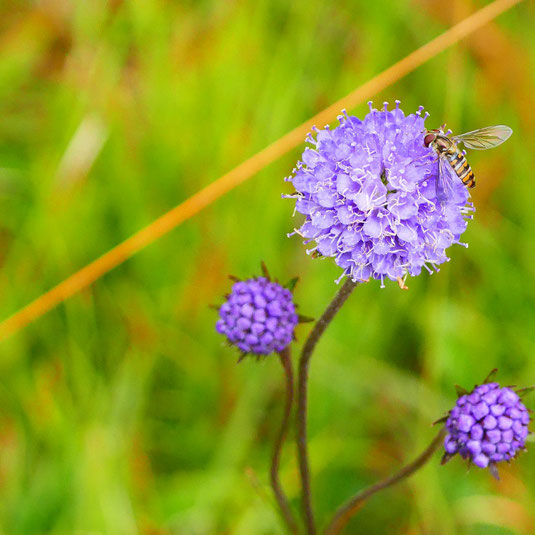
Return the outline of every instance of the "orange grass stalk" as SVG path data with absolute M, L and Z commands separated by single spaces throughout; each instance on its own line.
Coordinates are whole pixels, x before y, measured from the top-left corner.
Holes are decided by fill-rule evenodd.
M 351 109 L 370 98 L 484 25 L 523 0 L 495 0 L 408 55 L 350 93 L 274 142 L 175 207 L 139 231 L 69 277 L 0 323 L 0 340 L 3 340 L 19 331 L 59 304 L 90 285 L 111 270 L 131 257 L 139 251 L 193 216 L 228 192 L 253 176 L 265 167 L 303 142 L 306 135 L 314 124 L 322 125 L 331 121 L 343 109 Z

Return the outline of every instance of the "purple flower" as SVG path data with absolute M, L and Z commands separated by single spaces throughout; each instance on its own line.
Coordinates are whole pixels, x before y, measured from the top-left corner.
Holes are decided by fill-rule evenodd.
M 422 107 L 416 113 L 405 116 L 397 101 L 395 110 L 387 111 L 387 103 L 382 111 L 373 109 L 370 102 L 370 113 L 362 120 L 345 114 L 339 117 L 340 125 L 333 129 L 316 130 L 316 139 L 309 135 L 307 140 L 314 148 L 306 148 L 291 177 L 287 178 L 295 187 L 296 210 L 305 216 L 305 222 L 294 232 L 306 239 L 305 244 L 314 240 L 315 246 L 307 252 L 326 257 L 334 257 L 335 261 L 343 270 L 342 276 L 348 276 L 355 280 L 381 279 L 382 286 L 385 278 L 402 283 L 406 275 L 419 275 L 423 266 L 430 272 L 448 259 L 446 249 L 459 240 L 466 227 L 472 205 L 468 203 L 469 193 L 460 180 L 456 180 L 450 200 L 438 202 L 436 192 L 438 164 L 431 150 L 423 144 L 425 116 L 421 116 Z
M 531 416 L 517 393 L 508 387 L 501 388 L 498 383 L 493 382 L 476 386 L 472 392 L 461 395 L 458 399 L 455 406 L 449 413 L 445 420 L 448 433 L 445 438 L 443 463 L 447 461 L 458 452 L 462 458 L 468 459 L 477 466 L 483 468 L 489 467 L 494 475 L 497 475 L 495 464 L 504 461 L 508 461 L 516 456 L 519 451 L 525 449 L 525 440 L 529 433 L 528 428 Z
M 295 327 L 299 320 L 291 291 L 276 282 L 271 281 L 266 277 L 259 277 L 235 282 L 229 295 L 219 309 L 219 319 L 216 324 L 216 330 L 221 334 L 225 335 L 230 344 L 237 346 L 243 354 L 267 355 L 274 352 L 280 352 L 291 343 Z

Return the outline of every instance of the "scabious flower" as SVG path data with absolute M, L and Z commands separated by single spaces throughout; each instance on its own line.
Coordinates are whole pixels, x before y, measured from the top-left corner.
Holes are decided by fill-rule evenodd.
M 388 112 L 386 102 L 383 111 L 374 110 L 370 102 L 370 112 L 362 121 L 356 117 L 345 114 L 339 117 L 340 125 L 333 129 L 315 130 L 316 138 L 309 134 L 307 140 L 314 148 L 306 148 L 292 175 L 285 180 L 292 182 L 296 193 L 287 197 L 296 197 L 296 211 L 305 215 L 305 222 L 294 232 L 306 239 L 305 243 L 314 241 L 316 246 L 308 251 L 322 257 L 333 257 L 345 276 L 361 281 L 371 278 L 397 280 L 401 286 L 406 275 L 419 275 L 423 266 L 429 271 L 448 260 L 446 249 L 459 240 L 467 225 L 468 213 L 472 210 L 467 189 L 460 180 L 456 180 L 450 198 L 444 202 L 438 202 L 436 191 L 438 165 L 432 150 L 423 143 L 426 114 L 422 117 L 422 106 L 415 114 L 405 115 L 396 100 L 396 108 Z
M 230 344 L 237 346 L 243 354 L 266 355 L 284 350 L 292 341 L 295 327 L 299 320 L 291 291 L 276 282 L 270 281 L 268 277 L 257 277 L 241 281 L 237 280 L 234 284 L 230 293 L 219 309 L 219 319 L 216 324 L 216 330 L 221 334 L 225 335 Z
M 472 392 L 461 395 L 445 420 L 447 432 L 444 443 L 445 451 L 443 462 L 448 460 L 458 452 L 463 459 L 468 459 L 475 465 L 482 468 L 490 468 L 496 476 L 495 464 L 504 461 L 508 461 L 515 457 L 517 453 L 525 448 L 525 441 L 528 434 L 528 425 L 530 421 L 530 415 L 517 392 L 508 387 L 501 387 L 497 382 L 490 382 L 475 387 Z

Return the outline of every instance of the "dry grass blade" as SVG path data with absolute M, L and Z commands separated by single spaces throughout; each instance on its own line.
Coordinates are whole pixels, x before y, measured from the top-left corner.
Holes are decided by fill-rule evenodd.
M 63 281 L 5 320 L 0 323 L 0 341 L 17 332 L 59 304 L 93 283 L 106 273 L 126 260 L 142 249 L 198 213 L 216 200 L 301 143 L 314 124 L 322 125 L 331 121 L 343 108 L 350 109 L 370 98 L 487 23 L 523 0 L 495 0 L 407 56 L 282 137 L 168 212 L 132 236 Z

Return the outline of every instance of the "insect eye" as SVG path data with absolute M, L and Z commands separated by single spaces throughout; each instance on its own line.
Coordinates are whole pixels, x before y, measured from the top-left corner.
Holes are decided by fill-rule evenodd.
M 429 147 L 430 143 L 434 141 L 435 137 L 436 137 L 435 134 L 429 133 L 424 138 L 424 146 Z

